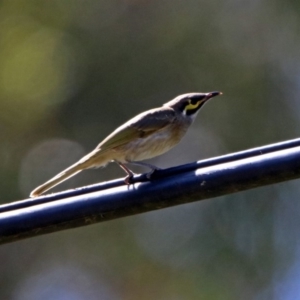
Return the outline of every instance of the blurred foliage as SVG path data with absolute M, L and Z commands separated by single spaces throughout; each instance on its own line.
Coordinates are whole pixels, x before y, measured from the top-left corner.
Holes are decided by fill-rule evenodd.
M 206 106 L 181 144 L 167 154 L 152 160 L 159 166 L 166 167 L 296 137 L 299 128 L 300 102 L 300 43 L 299 39 L 300 19 L 299 3 L 295 1 L 260 1 L 134 0 L 57 0 L 47 1 L 1 0 L 0 5 L 0 186 L 3 203 L 26 197 L 34 187 L 75 161 L 94 147 L 118 125 L 142 111 L 158 106 L 179 94 L 187 92 L 221 90 L 225 95 Z M 296 181 L 208 201 L 178 207 L 120 220 L 23 241 L 1 247 L 1 299 L 207 299 L 282 299 L 297 299 L 300 255 L 297 230 L 299 226 L 299 187 Z M 118 167 L 111 165 L 105 169 L 84 172 L 58 187 L 59 190 L 123 176 Z

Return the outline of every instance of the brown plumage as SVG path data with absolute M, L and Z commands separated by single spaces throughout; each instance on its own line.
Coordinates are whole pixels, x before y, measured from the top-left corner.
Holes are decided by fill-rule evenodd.
M 120 165 L 128 175 L 125 179 L 125 183 L 129 184 L 133 173 L 125 164 L 130 163 L 149 166 L 153 171 L 157 167 L 139 161 L 154 157 L 164 153 L 169 150 L 180 141 L 193 121 L 199 110 L 207 100 L 222 93 L 219 92 L 212 92 L 210 93 L 192 93 L 181 95 L 172 100 L 160 107 L 142 113 L 131 119 L 114 131 L 106 138 L 91 152 L 77 162 L 31 192 L 30 196 L 35 197 L 41 194 L 65 180 L 75 175 L 85 169 L 105 166 L 109 162 L 114 161 Z

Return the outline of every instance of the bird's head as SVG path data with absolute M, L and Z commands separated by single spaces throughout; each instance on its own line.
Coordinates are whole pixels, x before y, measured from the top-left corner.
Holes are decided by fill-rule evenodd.
M 216 96 L 221 95 L 223 93 L 215 91 L 217 92 L 201 93 L 190 93 L 177 96 L 176 98 L 164 104 L 164 106 L 167 106 L 172 108 L 177 111 L 181 112 L 184 116 L 188 116 L 193 117 L 197 115 L 197 113 L 202 106 L 210 99 Z

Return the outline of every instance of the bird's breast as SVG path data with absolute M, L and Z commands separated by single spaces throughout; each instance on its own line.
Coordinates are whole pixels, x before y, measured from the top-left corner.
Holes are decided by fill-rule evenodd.
M 175 146 L 181 139 L 187 130 L 186 126 L 177 126 L 173 124 L 169 126 L 144 137 L 138 138 L 116 149 L 116 152 L 121 153 L 123 157 L 122 161 L 139 161 L 152 158 L 156 156 L 160 155 L 166 152 Z

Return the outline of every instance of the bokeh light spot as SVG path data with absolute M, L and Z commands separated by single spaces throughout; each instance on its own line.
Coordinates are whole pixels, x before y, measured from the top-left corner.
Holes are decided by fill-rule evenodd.
M 22 17 L 22 27 L 16 17 L 8 17 L 0 22 L 0 42 L 3 46 L 0 50 L 0 94 L 1 100 L 0 107 L 0 111 L 5 111 L 16 118 L 20 124 L 33 122 L 41 118 L 43 114 L 52 105 L 57 102 L 66 100 L 70 92 L 70 87 L 74 87 L 75 74 L 75 70 L 73 62 L 75 53 L 72 47 L 72 38 L 64 32 L 48 28 L 27 18 Z
M 19 178 L 19 185 L 24 196 L 27 196 L 32 189 L 46 181 L 67 167 L 74 163 L 83 156 L 85 151 L 83 149 L 78 143 L 63 139 L 52 139 L 41 143 L 31 149 L 29 153 L 24 158 L 22 162 Z M 74 186 L 67 182 L 63 186 Z

